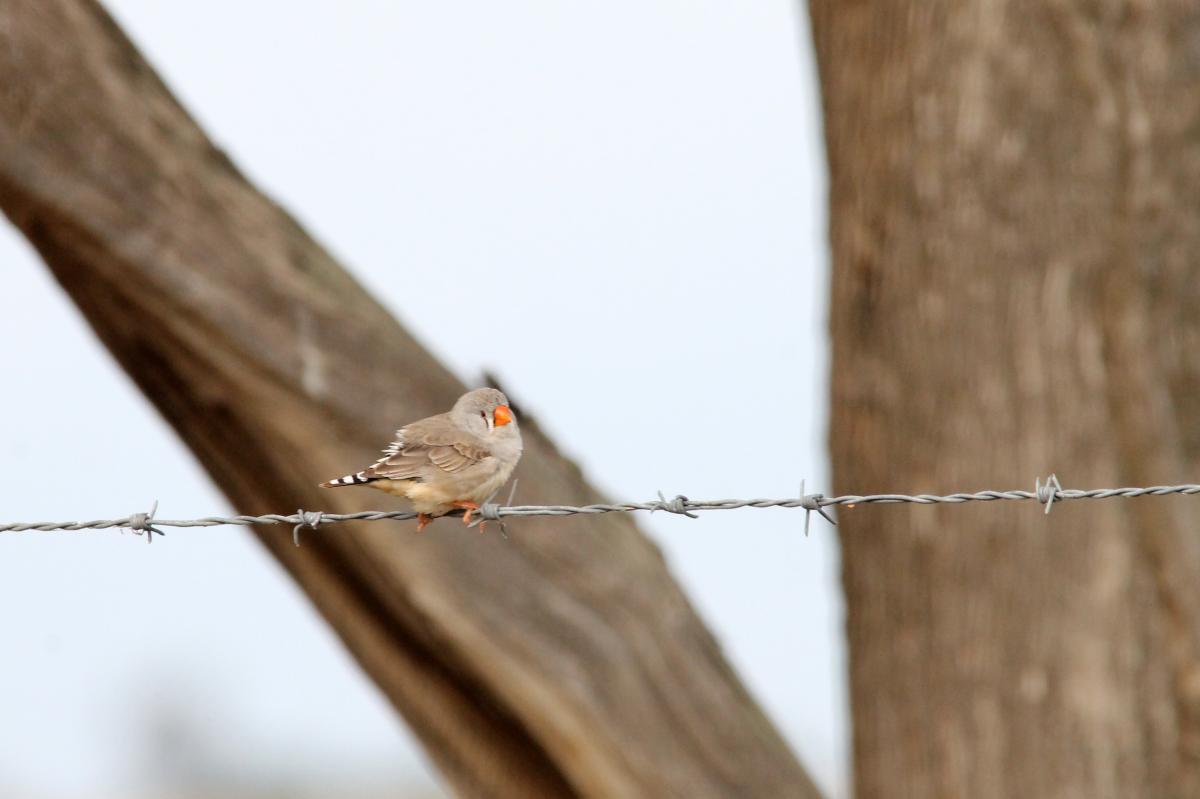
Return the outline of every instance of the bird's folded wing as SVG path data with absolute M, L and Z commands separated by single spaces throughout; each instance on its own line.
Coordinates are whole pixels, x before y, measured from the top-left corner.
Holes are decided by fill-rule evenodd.
M 471 466 L 490 456 L 491 452 L 484 442 L 472 433 L 454 425 L 444 418 L 434 417 L 408 426 L 397 431 L 397 440 L 387 451 L 385 457 L 366 470 L 365 477 L 400 480 L 409 479 L 420 480 L 430 475 L 431 467 L 443 473 L 455 473 Z

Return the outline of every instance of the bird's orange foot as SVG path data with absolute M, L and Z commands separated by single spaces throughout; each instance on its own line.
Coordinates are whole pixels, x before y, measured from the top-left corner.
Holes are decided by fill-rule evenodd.
M 421 532 L 425 527 L 431 523 L 432 519 L 430 516 L 422 513 L 418 513 L 418 522 L 417 533 Z
M 469 526 L 470 524 L 472 512 L 479 509 L 479 505 L 475 502 L 464 500 L 457 500 L 450 503 L 452 506 L 463 509 L 467 512 L 464 515 L 464 525 Z

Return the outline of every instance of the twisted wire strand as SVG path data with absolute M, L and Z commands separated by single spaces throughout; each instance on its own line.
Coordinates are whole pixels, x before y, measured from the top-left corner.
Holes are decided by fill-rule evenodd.
M 1048 511 L 1054 502 L 1070 500 L 1200 494 L 1200 484 L 1193 484 L 1090 489 L 1062 489 L 1053 477 L 1045 486 L 1038 481 L 1035 490 L 983 491 L 943 495 L 927 494 L 890 494 L 825 496 L 821 494 L 804 494 L 798 497 L 777 499 L 758 498 L 752 499 L 693 500 L 681 495 L 667 500 L 660 492 L 657 500 L 634 503 L 603 503 L 580 506 L 560 505 L 500 505 L 488 502 L 482 505 L 472 526 L 484 521 L 497 521 L 511 517 L 559 516 L 649 511 L 661 511 L 694 517 L 700 512 L 749 508 L 801 508 L 808 512 L 816 511 L 834 524 L 833 519 L 824 514 L 822 508 L 863 504 L 957 504 L 969 502 L 1014 501 L 1036 501 Z M 417 518 L 417 513 L 406 511 L 369 511 L 341 514 L 301 510 L 294 514 L 215 516 L 180 520 L 156 519 L 154 508 L 148 513 L 136 513 L 123 518 L 57 522 L 21 522 L 0 524 L 0 532 L 96 530 L 122 528 L 149 535 L 162 532 L 159 528 L 209 527 L 231 525 L 281 524 L 292 525 L 298 540 L 299 529 L 351 521 L 407 520 Z

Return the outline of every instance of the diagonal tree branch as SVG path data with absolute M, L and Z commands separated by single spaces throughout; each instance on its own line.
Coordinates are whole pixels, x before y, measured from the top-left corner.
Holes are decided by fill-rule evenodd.
M 300 506 L 356 511 L 364 498 L 352 492 L 318 492 L 317 481 L 371 455 L 398 422 L 443 409 L 464 388 L 282 210 L 254 189 L 193 122 L 94 0 L 8 0 L 0 15 L 0 207 L 30 240 L 118 361 L 179 433 L 237 508 L 250 514 Z M 415 538 L 408 526 L 379 524 L 309 536 L 298 550 L 285 529 L 256 528 L 256 535 L 299 583 L 368 673 L 408 720 L 457 791 L 469 796 L 816 796 L 814 789 L 788 749 L 741 685 L 664 566 L 660 553 L 626 518 L 572 519 L 569 534 L 558 520 L 524 520 L 512 540 L 474 535 L 444 522 L 434 534 Z M 599 497 L 547 439 L 531 428 L 519 474 L 528 501 L 591 502 Z

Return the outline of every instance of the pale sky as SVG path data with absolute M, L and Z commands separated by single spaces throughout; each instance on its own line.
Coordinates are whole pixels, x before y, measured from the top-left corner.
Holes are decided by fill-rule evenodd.
M 586 4 L 554 2 L 284 2 L 109 0 L 105 3 L 187 106 L 249 177 L 288 209 L 469 384 L 491 368 L 609 496 L 630 501 L 680 493 L 696 498 L 783 496 L 829 488 L 824 444 L 827 388 L 825 181 L 813 57 L 804 20 L 792 0 L 644 0 Z M 417 792 L 436 779 L 407 731 L 296 588 L 244 529 L 175 531 L 152 546 L 121 532 L 0 534 L 0 608 L 5 678 L 0 687 L 0 795 L 60 799 L 160 795 L 195 773 L 233 783 L 291 780 L 307 786 L 399 785 Z M 162 516 L 175 518 L 233 512 L 176 438 L 108 356 L 35 256 L 7 223 L 0 223 L 0 372 L 8 378 L 0 430 L 0 521 L 116 517 L 159 503 Z M 805 540 L 801 511 L 742 510 L 686 519 L 659 514 L 641 519 L 743 678 L 827 793 L 846 793 L 847 724 L 841 606 L 833 531 L 818 520 Z M 490 295 L 496 312 L 448 320 L 435 301 L 465 287 Z

